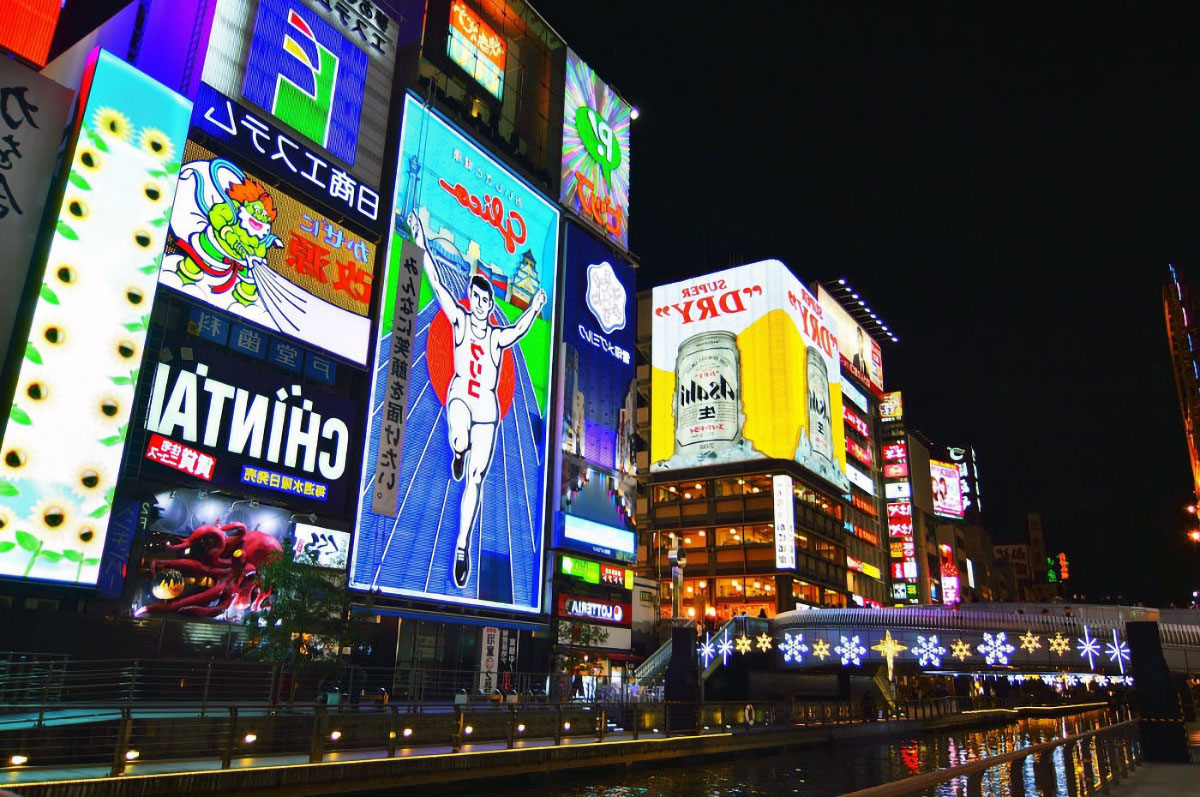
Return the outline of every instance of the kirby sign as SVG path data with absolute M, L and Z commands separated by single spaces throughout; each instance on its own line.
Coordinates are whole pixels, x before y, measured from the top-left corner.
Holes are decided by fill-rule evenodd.
M 672 470 L 760 458 L 794 460 L 849 495 L 838 345 L 818 301 L 780 260 L 768 260 L 653 289 L 652 411 L 651 470 Z

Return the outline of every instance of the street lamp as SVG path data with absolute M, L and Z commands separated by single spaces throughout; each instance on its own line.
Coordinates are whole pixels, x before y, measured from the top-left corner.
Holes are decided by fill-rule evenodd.
M 1189 532 L 1188 536 L 1191 541 L 1195 543 L 1200 543 L 1200 529 L 1194 529 Z

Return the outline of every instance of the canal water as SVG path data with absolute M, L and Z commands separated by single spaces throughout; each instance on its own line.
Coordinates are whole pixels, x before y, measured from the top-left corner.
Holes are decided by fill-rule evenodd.
M 635 767 L 605 774 L 524 778 L 504 783 L 459 785 L 446 794 L 483 794 L 511 797 L 534 795 L 561 797 L 772 797 L 835 795 L 1008 752 L 1022 747 L 1111 724 L 1110 712 L 1096 711 L 1060 718 L 1033 718 L 984 729 L 922 734 L 868 742 L 741 755 L 705 763 L 688 762 L 659 764 L 652 767 Z M 989 772 L 983 783 L 984 795 L 1009 795 L 1008 781 L 999 768 Z M 928 793 L 936 795 L 965 795 L 965 778 Z M 1035 793 L 1031 765 L 1026 769 L 1028 793 Z M 1062 782 L 1062 750 L 1054 758 Z M 440 789 L 425 793 L 440 794 Z

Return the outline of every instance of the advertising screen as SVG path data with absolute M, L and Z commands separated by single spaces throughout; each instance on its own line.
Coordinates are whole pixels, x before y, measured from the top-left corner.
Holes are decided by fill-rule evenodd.
M 360 364 L 366 364 L 370 333 L 369 311 L 375 264 L 375 246 L 241 167 L 189 141 L 184 149 L 184 162 L 179 174 L 179 187 L 170 216 L 170 235 L 159 273 L 159 282 L 215 308 Z
M 566 207 L 599 227 L 613 241 L 623 248 L 628 248 L 628 218 L 629 212 L 631 107 L 597 76 L 593 70 L 568 48 L 565 87 L 562 168 L 560 201 Z
M 545 491 L 550 429 L 547 404 L 552 364 L 553 297 L 556 286 L 559 212 L 554 206 L 442 119 L 410 95 L 405 103 L 395 215 L 396 233 L 390 243 L 389 286 L 407 237 L 424 250 L 412 276 L 419 286 L 416 301 L 404 293 L 386 302 L 381 319 L 361 493 L 372 494 L 386 413 L 405 413 L 404 442 L 398 464 L 394 510 L 377 514 L 373 501 L 362 502 L 350 572 L 351 587 L 426 600 L 531 613 L 541 612 Z M 393 316 L 409 303 L 417 309 L 407 399 L 393 408 L 385 393 L 389 375 Z
M 180 331 L 165 332 L 150 381 L 151 389 L 143 420 L 140 407 L 135 420 L 147 431 L 140 447 L 140 476 L 164 482 L 185 477 L 204 482 L 203 487 L 251 495 L 326 516 L 344 517 L 347 498 L 358 484 L 358 446 L 350 443 L 361 438 L 355 423 L 356 408 L 352 400 L 302 380 L 268 360 L 260 361 Z M 296 359 L 303 363 L 304 353 L 299 351 Z
M 19 365 L 14 401 L 0 449 L 0 575 L 87 584 L 96 584 L 145 338 L 146 322 L 155 293 L 156 279 L 191 103 L 106 52 L 98 51 L 75 146 L 67 155 L 70 170 L 24 355 Z
M 612 527 L 621 532 L 633 532 L 636 488 L 634 440 L 636 420 L 636 384 L 634 360 L 635 271 L 575 224 L 567 224 L 564 272 L 564 311 L 561 368 L 564 402 L 556 424 L 560 446 L 556 458 L 561 475 L 559 508 L 562 513 Z M 598 553 L 593 545 L 566 538 L 562 517 L 556 518 L 554 546 Z M 624 549 L 617 558 L 625 559 Z
M 335 182 L 357 200 L 359 182 L 377 192 L 381 178 L 388 112 L 400 25 L 371 2 L 330 2 L 326 0 L 218 0 L 201 80 L 227 98 L 244 99 L 266 114 L 292 138 L 299 138 L 329 153 L 334 159 L 316 177 L 327 186 Z M 284 146 L 271 139 L 264 142 L 273 151 Z M 421 18 L 403 23 L 419 30 Z
M 957 465 L 930 459 L 930 468 L 933 496 L 933 505 L 935 514 L 946 517 L 961 519 L 963 515 L 963 504 Z
M 818 286 L 818 296 L 827 318 L 835 327 L 841 359 L 844 363 L 848 363 L 852 371 L 878 391 L 883 391 L 883 375 L 881 347 L 846 311 L 838 301 L 831 296 L 822 288 Z
M 849 480 L 845 472 L 845 446 L 839 357 L 835 337 L 818 302 L 780 260 L 769 260 L 729 269 L 694 279 L 657 287 L 653 290 L 652 407 L 651 471 L 664 471 L 763 458 L 791 459 L 849 494 Z
M 469 76 L 498 100 L 503 98 L 507 45 L 505 40 L 469 6 L 461 0 L 452 0 L 450 7 L 447 53 L 453 62 L 464 69 Z
M 132 613 L 135 617 L 148 616 L 204 617 L 238 623 L 248 611 L 262 611 L 270 605 L 271 595 L 262 589 L 258 569 L 272 557 L 282 554 L 285 545 L 292 544 L 290 511 L 202 490 L 174 489 L 158 493 L 152 501 L 144 502 L 140 525 L 148 531 L 145 553 L 136 577 Z

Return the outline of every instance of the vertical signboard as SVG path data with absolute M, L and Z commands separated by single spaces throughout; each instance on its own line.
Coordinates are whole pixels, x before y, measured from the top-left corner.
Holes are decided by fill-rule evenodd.
M 73 93 L 13 60 L 0 57 L 0 241 L 4 242 L 0 249 L 0 367 L 4 363 L 37 236 L 48 191 L 51 184 L 61 132 L 65 124 Z M 10 15 L 0 14 L 0 26 L 6 24 L 2 19 Z
M 651 470 L 663 471 L 764 458 L 792 459 L 848 494 L 851 486 L 845 471 L 846 452 L 839 356 L 834 336 L 817 301 L 781 261 L 768 260 L 653 289 L 652 417 Z
M 563 205 L 600 228 L 611 240 L 623 248 L 628 248 L 631 107 L 597 76 L 593 70 L 572 51 L 568 49 L 565 85 L 562 168 L 560 200 Z
M 947 460 L 957 468 L 959 477 L 964 518 L 971 522 L 979 522 L 982 507 L 981 492 L 978 475 L 977 461 L 974 448 L 969 446 L 948 446 L 946 450 Z
M 957 519 L 962 519 L 964 515 L 963 498 L 960 484 L 958 467 L 954 463 L 943 462 L 930 459 L 931 484 L 933 497 L 933 508 L 936 515 Z
M 507 45 L 503 37 L 489 25 L 469 6 L 462 0 L 452 0 L 450 7 L 447 53 L 452 61 L 466 71 L 469 76 L 498 100 L 503 98 Z
M 17 381 L 17 390 L 0 452 L 0 575 L 88 584 L 96 583 L 145 340 L 147 324 L 191 103 L 104 51 L 95 52 L 86 104 L 80 114 L 78 137 L 70 154 L 70 172 Z
M 794 533 L 794 508 L 793 481 L 790 475 L 776 474 L 773 478 L 775 549 L 775 568 L 794 570 L 796 566 L 796 549 Z
M 500 647 L 500 628 L 492 626 L 482 628 L 480 647 L 480 660 L 479 689 L 484 695 L 490 695 L 495 687 L 499 661 Z
M 636 380 L 634 358 L 635 270 L 575 224 L 566 224 L 562 354 L 559 365 L 563 387 L 563 408 L 556 425 L 560 445 L 555 458 L 560 475 L 558 515 L 555 524 L 554 546 L 627 561 L 634 551 L 636 480 L 634 441 L 636 422 Z M 619 541 L 616 546 L 597 543 L 597 534 Z M 594 527 L 581 527 L 579 520 L 589 521 Z
M 418 296 L 396 506 L 392 513 L 377 513 L 373 501 L 362 502 L 350 572 L 351 587 L 432 601 L 533 613 L 540 613 L 548 431 L 547 406 L 552 363 L 553 301 L 557 271 L 559 213 L 556 207 L 412 95 L 405 102 L 390 269 L 398 268 L 405 238 L 421 248 Z M 373 494 L 386 409 L 394 316 L 381 318 L 361 494 Z

